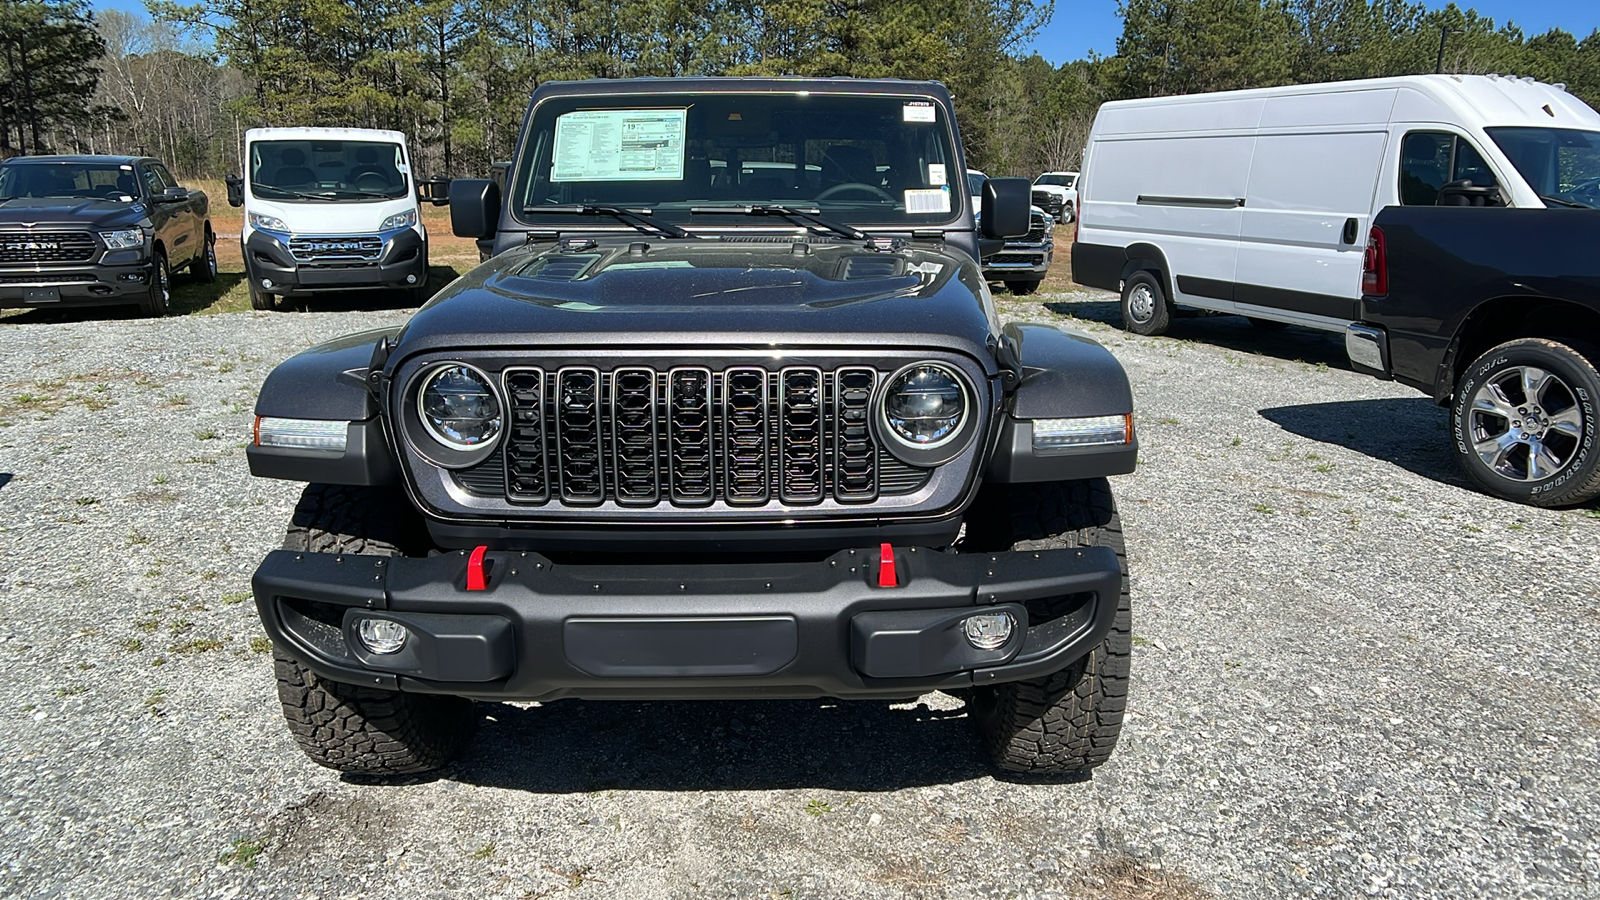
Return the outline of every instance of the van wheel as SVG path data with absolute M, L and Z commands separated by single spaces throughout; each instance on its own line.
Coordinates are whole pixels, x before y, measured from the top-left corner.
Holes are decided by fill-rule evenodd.
M 1596 435 L 1597 408 L 1600 404 L 1600 351 L 1549 340 L 1529 338 L 1510 341 L 1489 350 L 1469 366 L 1455 393 L 1450 417 L 1457 459 L 1468 476 L 1484 491 L 1503 498 L 1542 507 L 1579 505 L 1600 495 L 1600 447 Z
M 256 310 L 270 311 L 275 309 L 276 296 L 263 290 L 253 278 L 248 283 L 249 296 L 252 308 Z
M 1151 336 L 1164 334 L 1169 327 L 1172 315 L 1172 308 L 1158 279 L 1150 271 L 1140 271 L 1132 274 L 1124 284 L 1121 303 L 1124 328 L 1138 334 Z
M 1011 294 L 1022 296 L 1032 294 L 1038 291 L 1041 282 L 1032 280 L 1024 281 L 1019 280 L 1003 282 Z

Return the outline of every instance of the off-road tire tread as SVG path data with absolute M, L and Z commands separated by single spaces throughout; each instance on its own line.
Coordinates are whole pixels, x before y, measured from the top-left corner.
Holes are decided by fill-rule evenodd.
M 469 742 L 475 723 L 471 700 L 461 697 L 407 693 L 324 680 L 275 646 L 274 663 L 278 694 L 287 724 L 297 744 L 314 763 L 343 772 L 373 775 L 394 775 L 423 772 L 439 768 L 454 759 Z M 417 513 L 396 489 L 312 484 L 305 489 L 285 536 L 284 549 L 357 555 L 400 556 L 409 548 L 416 548 L 422 537 Z
M 1013 551 L 1103 546 L 1114 549 L 1122 571 L 1121 588 L 1113 629 L 1089 654 L 1064 670 L 1042 678 L 981 688 L 975 692 L 975 720 L 992 761 L 1003 770 L 1038 775 L 1069 775 L 1090 770 L 1109 760 L 1119 737 L 1126 707 L 1131 663 L 1131 610 L 1125 542 L 1112 491 L 1105 478 L 1080 481 L 1009 486 L 1007 501 Z

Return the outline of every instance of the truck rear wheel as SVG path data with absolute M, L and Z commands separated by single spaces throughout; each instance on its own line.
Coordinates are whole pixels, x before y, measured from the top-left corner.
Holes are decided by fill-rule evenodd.
M 218 273 L 218 268 L 215 244 L 215 236 L 207 226 L 204 235 L 204 247 L 202 253 L 189 264 L 189 271 L 196 281 L 203 283 L 211 283 L 216 280 Z
M 1126 706 L 1131 660 L 1131 607 L 1125 544 L 1111 489 L 1105 478 L 1080 481 L 1010 486 L 969 519 L 970 550 L 1035 550 L 1107 545 L 1115 551 L 1123 572 L 1114 627 L 1088 654 L 1063 670 L 1044 677 L 975 689 L 971 716 L 993 761 L 1002 770 L 1039 775 L 1066 775 L 1085 772 L 1108 761 L 1117 743 Z M 1050 615 L 1052 602 L 1066 597 L 1030 603 L 1030 616 L 1037 604 L 1040 615 Z M 1000 531 L 1009 535 L 1009 545 L 1001 547 Z
M 1543 507 L 1579 505 L 1600 495 L 1600 450 L 1596 437 L 1600 399 L 1600 352 L 1585 346 L 1529 337 L 1500 344 L 1473 361 L 1457 387 L 1450 412 L 1456 458 L 1467 475 L 1483 490 L 1502 498 Z
M 423 772 L 445 766 L 469 744 L 476 721 L 471 700 L 459 697 L 408 693 L 328 681 L 321 678 L 281 648 L 274 648 L 274 666 L 280 703 L 291 734 L 303 752 L 317 764 L 343 772 L 378 775 Z M 314 484 L 308 486 L 298 504 L 284 542 L 285 549 L 363 555 L 398 556 L 418 547 L 420 522 L 415 511 L 397 490 Z
M 1172 309 L 1159 280 L 1151 271 L 1138 271 L 1129 276 L 1123 286 L 1121 305 L 1122 317 L 1126 329 L 1137 334 L 1152 336 L 1164 334 L 1170 325 Z

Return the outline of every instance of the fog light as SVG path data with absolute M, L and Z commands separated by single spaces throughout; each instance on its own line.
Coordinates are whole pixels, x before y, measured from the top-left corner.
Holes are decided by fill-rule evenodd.
M 994 650 L 1004 645 L 1011 636 L 1014 622 L 1008 613 L 988 613 L 970 616 L 964 620 L 964 630 L 966 638 L 973 647 L 982 650 Z
M 379 655 L 386 655 L 398 652 L 404 647 L 408 634 L 407 629 L 402 625 L 391 620 L 366 618 L 358 621 L 357 631 L 360 642 L 369 652 Z
M 262 281 L 262 288 L 270 290 L 274 284 L 272 280 L 268 278 L 264 278 Z
M 407 276 L 405 281 L 409 284 L 414 284 L 418 281 L 416 275 L 412 274 Z

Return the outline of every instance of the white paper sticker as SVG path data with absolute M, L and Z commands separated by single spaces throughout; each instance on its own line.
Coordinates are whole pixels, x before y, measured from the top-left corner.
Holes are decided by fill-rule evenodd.
M 409 166 L 405 163 L 401 162 L 397 162 L 395 165 L 396 170 L 402 174 L 409 174 L 410 170 Z
M 935 189 L 912 189 L 903 191 L 905 210 L 907 214 L 949 213 L 951 207 L 950 194 L 947 187 Z
M 946 168 L 944 164 L 934 163 L 928 164 L 928 183 L 933 186 L 943 186 L 947 184 Z
M 936 108 L 931 102 L 925 101 L 906 102 L 903 106 L 903 122 L 925 122 L 930 123 L 936 121 Z
M 564 114 L 557 119 L 552 182 L 683 180 L 684 172 L 686 109 L 646 109 L 642 110 L 592 110 Z

